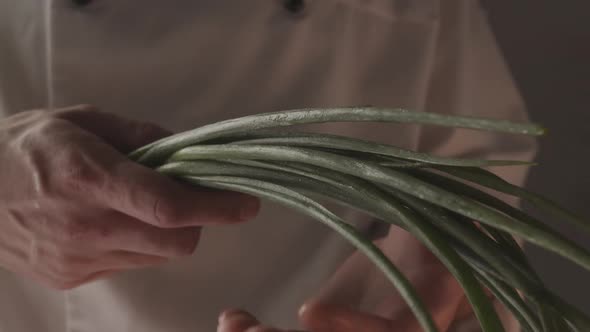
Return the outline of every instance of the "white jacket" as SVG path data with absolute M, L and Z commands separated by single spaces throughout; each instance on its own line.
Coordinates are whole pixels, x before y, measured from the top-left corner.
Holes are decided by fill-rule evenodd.
M 495 42 L 482 9 L 476 0 L 308 0 L 300 12 L 291 12 L 283 6 L 284 1 L 256 0 L 241 1 L 221 0 L 171 1 L 97 0 L 84 7 L 71 0 L 49 0 L 46 9 L 42 0 L 0 0 L 0 115 L 8 115 L 22 110 L 85 103 L 93 104 L 106 111 L 153 122 L 178 131 L 215 121 L 254 113 L 302 107 L 352 105 L 375 105 L 526 121 L 523 104 Z M 0 268 L 0 332 L 176 332 L 215 331 L 217 313 L 226 306 L 246 308 L 259 316 L 263 321 L 283 327 L 296 326 L 297 306 L 321 289 L 352 249 L 323 226 L 279 207 L 266 203 L 258 220 L 239 226 L 207 228 L 195 256 L 162 267 L 131 272 L 65 292 L 51 291 Z M 522 137 L 427 127 L 357 123 L 317 126 L 323 130 L 357 136 L 442 155 L 514 159 L 531 159 L 535 143 Z M 329 289 L 358 290 L 363 294 L 356 305 L 386 315 L 394 311 L 380 306 L 394 293 L 386 281 L 376 279 L 368 290 L 355 280 L 368 271 L 358 269 L 350 278 L 333 282 Z M 514 183 L 522 183 L 527 170 L 513 167 L 498 170 L 502 176 Z M 363 228 L 369 225 L 367 217 L 345 210 L 336 210 L 348 220 Z M 470 319 L 456 324 L 455 331 L 477 331 L 477 325 Z M 402 254 L 411 258 L 412 252 Z

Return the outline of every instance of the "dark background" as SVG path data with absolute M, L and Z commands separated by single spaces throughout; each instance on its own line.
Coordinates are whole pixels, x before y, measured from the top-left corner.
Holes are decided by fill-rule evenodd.
M 525 100 L 532 119 L 549 127 L 549 135 L 540 141 L 540 152 L 537 159 L 541 164 L 533 168 L 527 184 L 528 189 L 546 194 L 590 219 L 590 4 L 590 0 L 484 0 L 494 32 Z M 586 273 L 581 269 L 537 248 L 529 246 L 527 250 L 531 259 L 550 287 L 590 314 L 590 273 Z M 590 249 L 590 238 L 554 220 L 549 222 L 571 238 Z

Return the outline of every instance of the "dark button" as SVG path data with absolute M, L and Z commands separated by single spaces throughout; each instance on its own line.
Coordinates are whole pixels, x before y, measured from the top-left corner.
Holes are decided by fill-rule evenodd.
M 305 5 L 305 1 L 303 0 L 283 0 L 283 4 L 285 8 L 286 9 L 292 13 L 298 13 L 302 11 L 304 9 Z
M 86 6 L 93 2 L 93 0 L 72 0 L 73 3 L 78 6 Z

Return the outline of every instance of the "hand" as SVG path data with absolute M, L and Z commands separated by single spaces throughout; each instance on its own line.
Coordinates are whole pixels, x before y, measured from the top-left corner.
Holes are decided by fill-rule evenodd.
M 313 302 L 303 306 L 299 313 L 299 317 L 302 325 L 306 331 L 313 332 L 388 332 L 401 331 L 408 332 L 421 331 L 420 327 L 414 324 L 414 320 L 400 317 L 400 321 L 396 322 L 372 315 L 363 313 L 342 305 L 325 304 L 317 302 Z M 220 315 L 217 332 L 297 332 L 293 330 L 284 330 L 271 327 L 262 324 L 253 316 L 245 311 L 237 310 L 228 310 Z
M 232 192 L 197 190 L 188 187 L 129 160 L 124 153 L 169 134 L 157 126 L 133 121 L 111 114 L 99 112 L 87 105 L 53 111 L 28 111 L 6 118 L 0 122 L 0 240 L 0 267 L 35 279 L 53 288 L 68 289 L 122 270 L 144 267 L 163 263 L 172 258 L 189 255 L 196 249 L 202 225 L 239 222 L 254 217 L 260 204 L 256 198 Z
M 399 294 L 393 287 L 388 279 L 363 255 L 357 252 L 350 256 L 318 294 L 300 309 L 299 316 L 301 324 L 307 332 L 418 332 L 423 331 L 413 313 Z M 381 250 L 400 268 L 413 285 L 429 311 L 440 331 L 448 331 L 454 322 L 462 320 L 472 315 L 472 310 L 459 284 L 443 265 L 422 245 L 408 233 L 400 230 L 392 230 L 386 238 L 376 241 Z M 220 315 L 218 332 L 296 332 L 268 327 L 246 312 L 238 310 L 229 310 Z M 366 314 L 355 309 L 348 304 L 362 305 L 368 298 L 371 310 L 379 315 Z
M 326 284 L 314 296 L 314 302 L 333 304 L 328 308 L 342 308 L 341 313 L 351 312 L 351 317 L 369 317 L 378 319 L 358 319 L 354 321 L 373 322 L 378 326 L 389 326 L 389 331 L 418 332 L 423 331 L 413 313 L 399 293 L 389 280 L 364 254 L 355 251 L 339 268 Z M 443 264 L 425 247 L 409 233 L 393 227 L 386 236 L 375 241 L 375 243 L 409 280 L 440 331 L 449 331 L 452 325 L 469 318 L 473 315 L 470 305 L 460 285 Z M 363 314 L 350 310 L 351 306 L 376 315 L 372 316 Z

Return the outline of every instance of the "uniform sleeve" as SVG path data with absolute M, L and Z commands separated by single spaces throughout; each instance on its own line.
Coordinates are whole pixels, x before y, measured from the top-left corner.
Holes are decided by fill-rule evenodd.
M 434 62 L 430 74 L 424 110 L 439 113 L 474 116 L 520 121 L 528 121 L 524 104 L 495 40 L 483 10 L 476 0 L 440 0 L 441 12 Z M 377 243 L 413 283 L 432 312 L 442 331 L 472 332 L 480 330 L 477 321 L 470 311 L 462 290 L 446 270 L 429 252 L 410 235 L 398 229 L 392 229 L 386 237 Z M 405 305 L 388 281 L 361 255 L 355 252 L 337 272 L 323 290 L 320 297 L 328 301 L 355 305 L 361 310 L 398 320 L 407 315 Z M 535 139 L 522 136 L 429 127 L 421 127 L 418 143 L 418 150 L 444 156 L 529 160 L 533 159 L 536 149 Z M 492 170 L 497 174 L 516 185 L 523 185 L 527 172 L 526 167 L 505 167 Z M 518 331 L 518 325 L 500 305 L 495 303 L 507 331 Z M 516 200 L 503 197 L 516 205 Z

